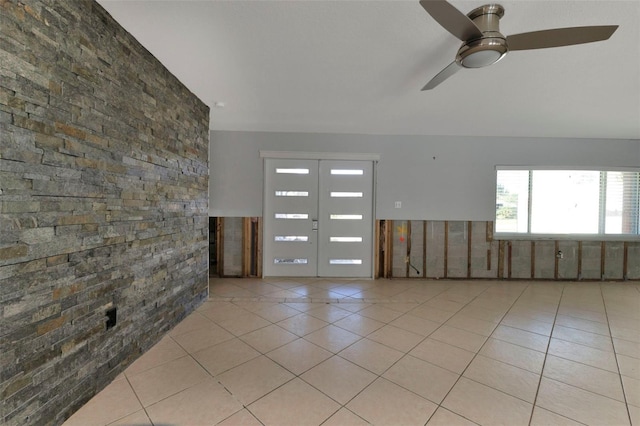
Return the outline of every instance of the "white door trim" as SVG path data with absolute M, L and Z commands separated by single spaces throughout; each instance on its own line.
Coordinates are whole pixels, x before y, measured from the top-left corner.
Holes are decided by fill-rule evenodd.
M 291 151 L 267 151 L 259 150 L 260 158 L 296 159 L 325 160 L 349 160 L 380 161 L 382 155 L 374 153 L 356 153 L 334 152 L 313 152 Z

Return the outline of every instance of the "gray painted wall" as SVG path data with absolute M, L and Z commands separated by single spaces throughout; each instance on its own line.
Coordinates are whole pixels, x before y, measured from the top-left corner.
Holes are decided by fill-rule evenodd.
M 485 221 L 494 219 L 495 165 L 517 165 L 575 167 L 635 167 L 639 165 L 640 140 L 503 138 L 434 136 L 398 136 L 212 131 L 209 154 L 211 167 L 209 215 L 223 217 L 262 216 L 263 167 L 260 151 L 290 151 L 356 153 L 374 153 L 382 156 L 377 168 L 377 188 L 376 215 L 378 219 L 421 220 L 464 220 Z M 394 208 L 394 201 L 402 201 L 402 209 Z

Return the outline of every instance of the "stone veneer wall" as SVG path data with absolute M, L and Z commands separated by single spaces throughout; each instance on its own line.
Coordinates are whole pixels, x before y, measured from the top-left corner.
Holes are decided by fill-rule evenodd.
M 207 297 L 208 287 L 208 109 L 93 0 L 0 0 L 0 365 L 1 425 L 60 424 Z M 106 330 L 106 310 L 117 307 L 117 325 Z

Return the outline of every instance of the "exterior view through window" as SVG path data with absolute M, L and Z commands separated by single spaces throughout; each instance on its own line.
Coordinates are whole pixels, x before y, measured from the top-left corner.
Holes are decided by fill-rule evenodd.
M 625 170 L 599 171 L 589 170 L 503 169 L 497 168 L 495 230 L 496 234 L 565 235 L 607 235 L 640 236 L 640 170 Z

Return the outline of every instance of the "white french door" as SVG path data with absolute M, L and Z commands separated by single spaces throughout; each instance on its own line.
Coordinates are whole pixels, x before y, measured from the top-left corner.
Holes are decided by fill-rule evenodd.
M 264 247 L 263 270 L 266 276 L 372 277 L 373 184 L 373 161 L 363 161 L 291 159 L 279 159 L 265 158 L 264 228 Z

